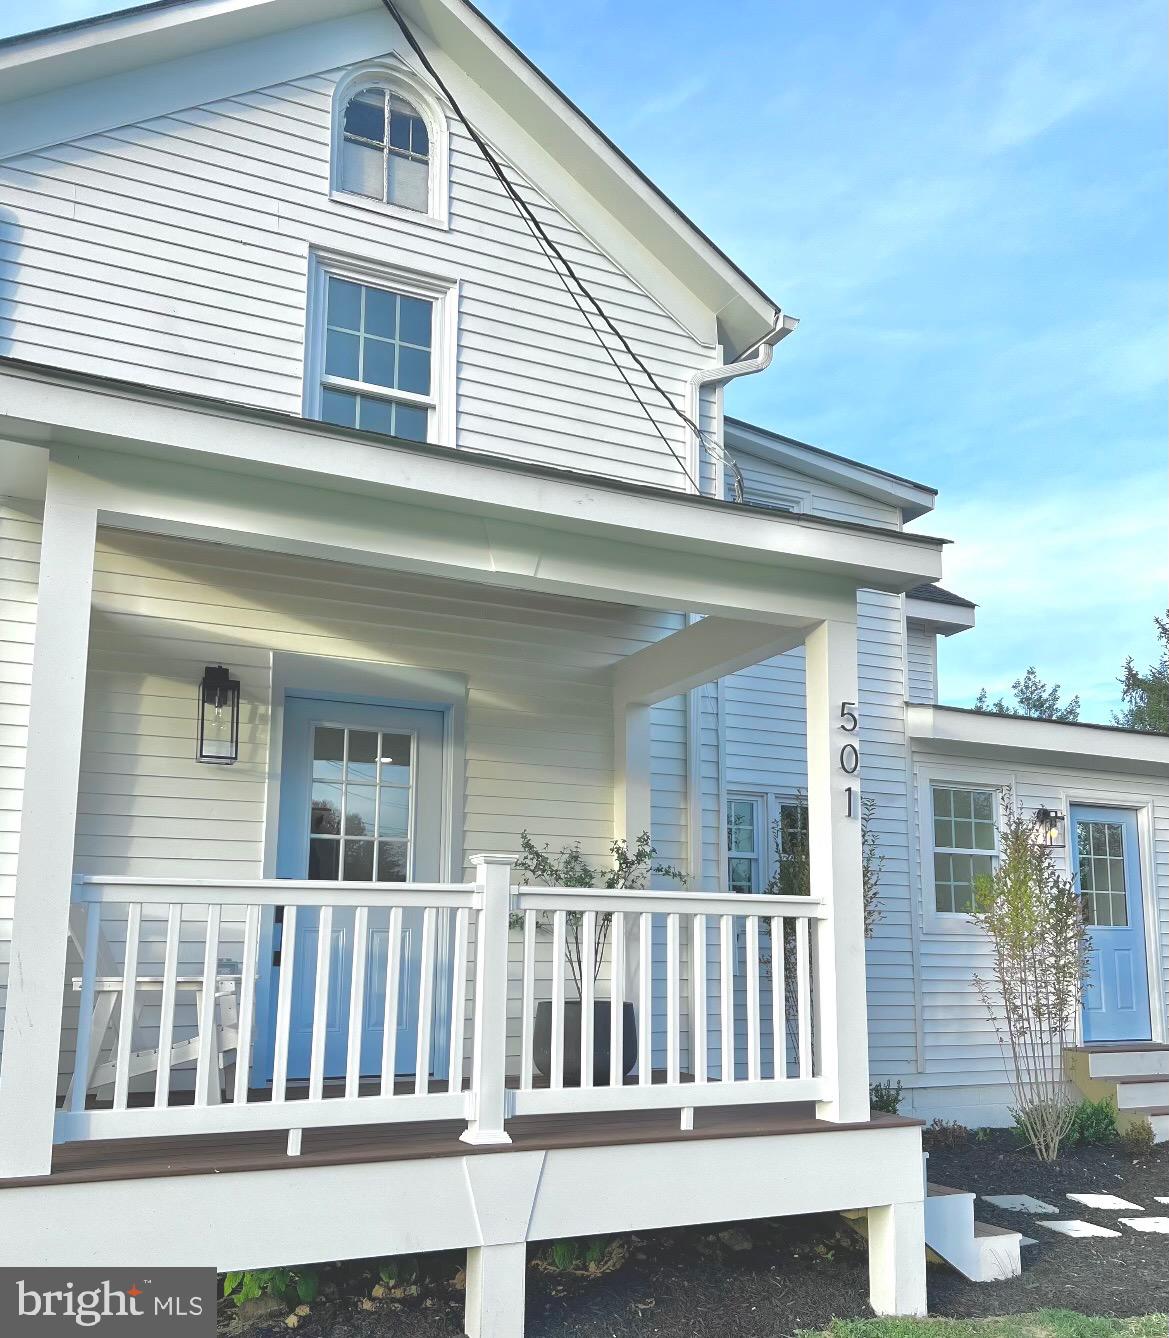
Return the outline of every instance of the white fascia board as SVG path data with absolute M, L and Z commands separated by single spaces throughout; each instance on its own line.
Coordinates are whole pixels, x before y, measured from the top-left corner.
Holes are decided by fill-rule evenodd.
M 333 0 L 324 12 L 318 0 L 188 0 L 99 20 L 0 45 L 0 160 L 320 71 L 342 67 L 396 50 L 413 67 L 418 63 L 379 0 Z M 400 0 L 400 8 L 434 64 L 487 140 L 709 350 L 712 364 L 720 363 L 715 347 L 721 338 L 729 359 L 771 331 L 779 310 L 706 236 L 654 187 L 602 134 L 465 0 Z
M 900 480 L 881 471 L 786 438 L 758 427 L 737 421 L 727 421 L 725 425 L 725 446 L 731 453 L 744 453 L 777 463 L 807 477 L 833 483 L 871 499 L 897 507 L 901 512 L 903 523 L 916 519 L 935 509 L 936 491 L 908 480 Z
M 976 608 L 907 597 L 905 607 L 906 619 L 911 623 L 947 637 L 974 627 L 976 622 Z
M 674 494 L 433 446 L 420 446 L 338 430 L 321 423 L 199 398 L 135 389 L 66 372 L 50 373 L 10 363 L 0 366 L 0 435 L 31 444 L 72 446 L 174 460 L 185 454 L 189 461 L 227 471 L 299 481 L 330 491 L 408 500 L 415 505 L 592 535 L 727 560 L 799 579 L 848 580 L 861 587 L 898 593 L 941 576 L 941 540 L 811 517 L 739 507 L 681 493 Z
M 1169 737 L 1089 724 L 1073 724 L 930 705 L 910 704 L 907 708 L 907 730 L 914 743 L 928 743 L 932 749 L 952 755 L 1055 764 L 1077 770 L 1103 770 L 1169 778 Z

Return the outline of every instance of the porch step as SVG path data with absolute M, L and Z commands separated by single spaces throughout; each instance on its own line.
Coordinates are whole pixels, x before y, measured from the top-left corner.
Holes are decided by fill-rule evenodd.
M 1156 1143 L 1169 1142 L 1169 1046 L 1157 1043 L 1127 1043 L 1116 1045 L 1090 1045 L 1069 1049 L 1066 1053 L 1069 1074 L 1081 1094 L 1093 1100 L 1109 1099 L 1116 1108 L 1118 1127 L 1123 1130 L 1140 1120 L 1147 1119 L 1153 1128 Z
M 932 1183 L 927 1185 L 925 1208 L 925 1234 L 928 1249 L 972 1281 L 985 1282 L 1003 1280 L 1021 1274 L 1021 1233 L 974 1220 L 974 1193 Z

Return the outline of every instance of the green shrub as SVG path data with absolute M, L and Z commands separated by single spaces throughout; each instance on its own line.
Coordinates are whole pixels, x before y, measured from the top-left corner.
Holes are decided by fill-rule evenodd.
M 936 1119 L 928 1124 L 924 1131 L 924 1137 L 932 1148 L 936 1149 L 962 1147 L 968 1143 L 970 1136 L 970 1129 L 959 1122 Z
M 1130 1122 L 1118 1137 L 1125 1154 L 1135 1157 L 1147 1156 L 1153 1151 L 1155 1144 L 1154 1130 L 1148 1118 L 1141 1118 Z
M 310 1266 L 295 1269 L 281 1268 L 232 1272 L 225 1275 L 222 1293 L 238 1306 L 265 1295 L 281 1300 L 291 1308 L 302 1303 L 310 1303 L 316 1299 L 320 1286 L 319 1272 Z
M 390 1287 L 407 1286 L 417 1281 L 419 1268 L 417 1258 L 412 1255 L 389 1257 L 380 1263 L 378 1271 L 379 1281 L 384 1285 Z
M 872 1111 L 891 1114 L 898 1114 L 903 1096 L 902 1084 L 898 1082 L 889 1082 L 879 1082 L 872 1085 L 870 1091 L 870 1107 Z
M 1075 1106 L 1067 1139 L 1068 1144 L 1090 1145 L 1107 1144 L 1115 1141 L 1118 1136 L 1116 1110 L 1110 1098 L 1106 1097 L 1098 1101 L 1084 1099 Z
M 568 1271 L 577 1268 L 581 1261 L 581 1253 L 579 1243 L 572 1239 L 560 1239 L 552 1242 L 549 1248 L 548 1255 L 549 1261 L 554 1268 L 560 1271 Z

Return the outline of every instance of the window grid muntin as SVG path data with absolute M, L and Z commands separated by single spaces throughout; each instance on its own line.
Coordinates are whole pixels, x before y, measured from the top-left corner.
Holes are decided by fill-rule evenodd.
M 1127 927 L 1129 923 L 1123 823 L 1100 819 L 1078 820 L 1076 833 L 1081 897 L 1085 923 L 1092 927 Z
M 340 170 L 342 188 L 349 193 L 358 194 L 419 213 L 426 213 L 430 207 L 431 186 L 430 177 L 431 154 L 430 131 L 418 109 L 406 98 L 382 86 L 370 85 L 353 93 L 347 98 L 342 116 L 342 159 Z M 344 146 L 347 142 L 382 153 L 381 193 L 379 198 L 356 188 L 346 177 Z M 423 165 L 427 171 L 425 199 L 421 208 L 393 195 L 391 164 L 393 158 Z M 350 129 L 350 110 L 355 104 L 372 107 L 373 95 L 380 99 L 382 115 L 380 140 Z M 395 143 L 397 127 L 404 122 L 406 126 L 406 143 Z
M 322 722 L 314 725 L 310 762 L 309 864 L 306 876 L 317 881 L 361 881 L 384 882 L 409 881 L 412 875 L 414 822 L 414 801 L 417 752 L 417 737 L 412 731 L 368 729 Z M 317 777 L 317 737 L 321 730 L 340 732 L 343 737 L 340 780 L 336 782 Z M 340 789 L 339 832 L 313 831 L 313 811 L 318 783 Z M 350 781 L 351 739 L 354 733 L 374 736 L 376 743 L 374 781 Z M 348 832 L 350 810 L 349 791 L 351 784 L 357 788 L 374 790 L 374 807 L 371 834 Z M 405 836 L 382 836 L 382 796 L 384 791 L 407 794 Z M 409 740 L 408 779 L 403 783 L 383 778 L 387 737 Z M 346 846 L 368 844 L 372 846 L 369 878 L 347 876 Z M 312 872 L 313 842 L 337 846 L 336 876 L 315 876 Z M 401 877 L 383 877 L 383 846 L 401 847 Z
M 760 798 L 747 796 L 729 796 L 727 803 L 727 885 L 730 891 L 738 893 L 758 892 L 762 885 L 762 851 L 760 847 Z M 741 844 L 744 834 L 750 838 L 749 846 Z M 740 810 L 744 816 L 740 819 Z
M 326 271 L 320 336 L 321 368 L 319 415 L 321 421 L 426 442 L 437 406 L 435 387 L 436 300 L 382 284 L 373 284 Z M 367 345 L 393 348 L 394 381 L 401 379 L 402 352 L 426 355 L 426 393 L 366 380 Z M 329 370 L 330 334 L 357 340 L 357 378 Z M 369 294 L 391 298 L 394 305 L 394 338 L 368 330 Z M 334 296 L 342 293 L 341 285 L 358 290 L 358 317 L 356 326 L 334 319 Z M 414 338 L 403 338 L 403 312 L 414 310 L 405 303 L 425 308 L 426 344 Z M 421 311 L 414 318 L 424 318 Z
M 931 784 L 931 809 L 935 910 L 944 914 L 971 914 L 976 909 L 974 879 L 992 874 L 997 850 L 997 828 L 994 791 L 986 787 L 967 787 Z

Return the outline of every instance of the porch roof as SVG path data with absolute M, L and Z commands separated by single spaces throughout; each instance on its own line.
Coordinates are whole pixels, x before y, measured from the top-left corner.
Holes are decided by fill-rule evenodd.
M 402 565 L 524 588 L 563 588 L 567 593 L 753 618 L 788 607 L 781 595 L 835 598 L 860 586 L 899 593 L 940 577 L 943 540 L 901 531 L 759 508 L 595 475 L 345 429 L 288 414 L 10 359 L 0 359 L 0 429 L 13 445 L 7 445 L 9 487 L 34 495 L 42 488 L 48 454 L 95 487 L 103 523 L 238 543 L 255 534 L 258 546 L 337 556 L 371 565 Z M 595 568 L 592 582 L 560 581 L 559 568 L 585 563 Z M 651 567 L 671 571 L 674 577 L 653 591 L 647 578 Z M 409 552 L 390 553 L 393 537 L 414 543 Z M 687 574 L 701 578 L 689 599 L 683 596 Z M 815 607 L 787 610 L 815 618 Z

